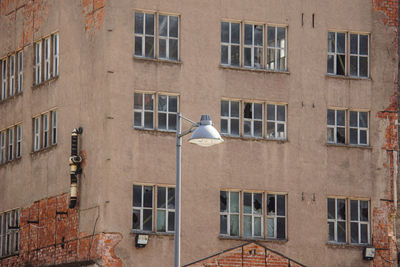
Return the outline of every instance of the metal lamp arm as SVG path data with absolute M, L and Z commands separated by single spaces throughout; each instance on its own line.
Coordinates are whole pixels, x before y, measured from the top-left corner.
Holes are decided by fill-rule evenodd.
M 185 131 L 177 136 L 179 137 L 177 138 L 180 138 L 188 134 L 193 132 L 195 128 L 199 127 L 199 123 L 193 121 L 185 117 L 180 113 L 178 113 L 178 120 L 179 118 L 179 117 L 191 123 L 191 127 L 186 131 Z

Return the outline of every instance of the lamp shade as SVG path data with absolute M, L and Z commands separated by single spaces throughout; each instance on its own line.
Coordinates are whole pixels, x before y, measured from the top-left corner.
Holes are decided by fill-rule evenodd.
M 218 131 L 213 127 L 211 119 L 209 115 L 202 115 L 201 118 L 199 125 L 193 133 L 189 140 L 190 143 L 196 144 L 200 146 L 207 147 L 217 144 L 219 144 L 223 142 L 224 141 L 221 137 Z

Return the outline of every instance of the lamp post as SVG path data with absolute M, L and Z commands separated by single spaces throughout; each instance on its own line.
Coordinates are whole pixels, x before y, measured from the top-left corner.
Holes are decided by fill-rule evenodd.
M 192 136 L 190 137 L 189 142 L 195 144 L 206 147 L 221 143 L 224 141 L 221 137 L 219 133 L 212 125 L 211 119 L 209 115 L 202 115 L 199 124 L 185 117 L 180 113 L 178 111 L 177 116 L 176 148 L 176 179 L 175 202 L 175 223 L 174 246 L 174 267 L 180 267 L 180 253 L 181 221 L 181 155 L 182 137 L 188 134 L 193 132 Z M 191 123 L 190 129 L 182 133 L 181 127 L 182 119 L 183 119 Z

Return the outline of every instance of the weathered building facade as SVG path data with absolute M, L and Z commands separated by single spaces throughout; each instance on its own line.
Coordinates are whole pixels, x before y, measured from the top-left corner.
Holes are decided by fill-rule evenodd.
M 80 0 L 66 1 L 44 0 L 0 0 L 0 266 L 141 266 L 173 266 L 176 121 L 177 111 L 196 122 L 203 113 L 210 114 L 216 127 L 223 135 L 225 143 L 206 149 L 191 145 L 184 137 L 182 156 L 182 264 L 197 266 L 230 266 L 236 258 L 245 266 L 260 264 L 323 266 L 396 266 L 397 259 L 396 226 L 398 161 L 398 93 L 398 0 L 277 1 L 241 0 L 172 1 L 152 0 Z M 71 131 L 79 127 L 84 130 L 79 135 L 79 155 L 83 159 L 74 175 L 70 175 Z M 71 176 L 78 176 L 77 205 L 71 204 Z M 148 244 L 142 248 L 135 247 L 137 233 L 148 235 Z M 375 247 L 374 260 L 363 259 L 364 247 Z

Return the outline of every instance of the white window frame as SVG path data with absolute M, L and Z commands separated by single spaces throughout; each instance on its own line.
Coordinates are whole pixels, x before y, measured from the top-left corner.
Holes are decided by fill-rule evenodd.
M 169 228 L 168 221 L 169 213 L 174 213 L 174 217 L 175 215 L 175 208 L 172 208 L 174 209 L 168 207 L 168 197 L 169 197 L 168 193 L 168 189 L 172 188 L 176 191 L 175 187 L 171 186 L 157 186 L 157 199 L 156 204 L 157 202 L 156 212 L 157 216 L 156 225 L 156 230 L 157 232 L 168 233 L 174 233 L 174 231 L 170 231 Z M 158 211 L 164 211 L 165 213 L 165 231 L 162 231 L 158 230 Z M 159 198 L 158 191 L 159 188 L 165 188 L 165 197 L 164 201 L 165 205 L 165 208 L 159 208 L 158 206 L 158 202 Z M 173 196 L 175 199 L 175 192 L 174 190 L 174 196 Z M 173 227 L 175 228 L 175 224 Z
M 242 199 L 243 205 L 243 236 L 246 238 L 250 237 L 259 238 L 263 238 L 264 236 L 264 193 L 262 192 L 251 192 L 245 191 L 244 190 Z M 257 215 L 254 211 L 254 195 L 257 194 L 261 194 L 261 213 Z M 244 216 L 250 216 L 251 218 L 251 224 L 252 231 L 251 236 L 245 236 L 244 230 L 245 224 Z M 251 208 L 252 212 L 250 213 L 245 213 L 244 204 L 244 194 L 251 194 Z M 255 218 L 260 218 L 261 222 L 260 223 L 261 231 L 260 236 L 255 236 L 254 232 Z
M 51 47 L 50 43 L 51 39 L 50 37 L 43 39 L 44 48 L 44 52 L 43 67 L 43 80 L 46 81 L 50 79 L 51 77 L 50 59 L 51 57 Z
M 243 32 L 244 30 L 244 36 L 246 36 L 246 25 L 247 25 L 251 26 L 252 38 L 252 43 L 247 45 L 245 39 L 243 42 L 243 49 L 250 48 L 251 52 L 251 60 L 250 65 L 246 65 L 244 59 L 243 61 L 244 67 L 249 68 L 263 69 L 264 67 L 264 57 L 265 59 L 264 50 L 264 25 L 260 24 L 258 24 L 244 23 L 244 27 Z M 255 36 L 254 32 L 256 27 L 262 27 L 262 45 L 256 45 L 254 36 Z M 261 64 L 258 66 L 256 66 L 255 59 L 255 52 L 256 48 L 261 49 L 262 53 L 261 58 Z M 243 55 L 245 55 L 245 53 L 243 50 Z
M 19 252 L 19 246 L 20 242 L 19 238 L 20 216 L 20 209 L 14 209 L 0 214 L 0 256 L 6 256 L 13 255 Z
M 238 237 L 240 236 L 241 222 L 241 196 L 240 191 L 226 190 L 221 190 L 221 192 L 226 192 L 227 197 L 226 210 L 227 211 L 220 211 L 220 216 L 227 216 L 227 234 L 223 234 L 220 232 L 221 237 L 222 236 Z M 232 212 L 231 209 L 231 193 L 237 193 L 238 195 L 238 211 L 236 212 Z M 232 215 L 237 216 L 238 218 L 238 224 L 237 235 L 233 235 L 231 231 L 230 224 Z
M 266 64 L 266 68 L 271 71 L 279 71 L 283 72 L 287 71 L 287 27 L 285 26 L 271 25 L 267 25 L 266 29 L 267 33 L 266 32 L 267 40 L 266 46 L 267 50 L 266 55 L 267 59 L 265 60 Z M 281 48 L 281 44 L 278 45 L 278 39 L 277 41 L 278 32 L 278 28 L 281 28 L 285 30 L 285 37 L 284 48 Z M 275 36 L 274 38 L 275 46 L 269 46 L 268 41 L 268 28 L 274 28 L 275 30 Z M 278 51 L 283 52 L 285 59 L 284 63 L 285 65 L 283 69 L 278 69 L 277 64 L 278 60 L 280 59 Z M 272 67 L 268 66 L 268 58 L 270 49 L 272 49 L 273 52 L 274 50 L 274 67 Z
M 23 52 L 22 50 L 17 53 L 17 85 L 18 83 L 17 92 L 19 93 L 23 91 Z
M 59 75 L 59 33 L 56 33 L 52 35 L 53 40 L 52 49 L 53 63 L 53 67 L 52 76 L 55 77 Z
M 5 100 L 7 97 L 7 62 L 7 58 L 5 58 L 1 60 L 1 67 L 2 69 L 1 74 L 2 72 L 1 79 L 1 89 L 2 87 L 1 96 L 1 100 Z
M 334 137 L 334 142 L 327 140 L 327 143 L 334 144 L 343 144 L 343 145 L 347 143 L 347 127 L 348 123 L 347 118 L 347 112 L 345 109 L 341 109 L 329 108 L 327 110 L 327 115 L 329 111 L 330 110 L 334 111 L 334 125 L 330 124 L 329 125 L 327 120 L 327 129 L 333 129 Z M 339 143 L 337 139 L 337 134 L 338 128 L 340 128 L 344 129 L 345 135 L 345 139 L 344 143 Z M 338 121 L 337 117 L 338 117 L 337 113 L 338 111 L 342 111 L 345 113 L 344 118 L 345 118 L 344 125 L 345 126 L 342 126 L 338 125 Z
M 141 48 L 141 54 L 139 55 L 136 54 L 136 49 L 135 47 L 134 53 L 136 57 L 153 58 L 157 57 L 156 56 L 155 49 L 156 51 L 156 31 L 157 15 L 156 13 L 140 11 L 135 11 L 135 18 L 136 20 L 136 13 L 142 13 L 143 15 L 143 27 L 142 32 L 144 33 L 138 33 L 134 32 L 134 38 L 139 37 L 142 39 Z M 153 38 L 153 56 L 151 57 L 147 57 L 145 52 L 145 41 L 146 37 L 149 38 Z M 147 34 L 146 31 L 146 16 L 148 15 L 152 15 L 154 16 L 153 25 L 153 34 Z M 134 42 L 136 46 L 136 41 L 134 41 Z M 136 25 L 136 21 L 135 20 L 135 25 Z
M 0 164 L 1 164 L 5 163 L 7 159 L 6 158 L 6 130 L 0 132 Z
M 8 129 L 8 161 L 12 161 L 14 158 L 14 129 L 13 127 Z
M 328 241 L 329 243 L 333 243 L 346 244 L 348 239 L 348 228 L 347 224 L 348 210 L 348 202 L 346 198 L 328 197 L 327 200 L 327 218 L 328 226 L 330 222 L 335 224 L 334 225 L 334 240 L 329 240 L 329 227 L 328 230 Z M 343 242 L 338 241 L 338 224 L 339 222 L 344 223 L 345 227 L 345 241 Z M 345 219 L 339 219 L 338 216 L 338 200 L 343 200 L 345 203 Z M 329 199 L 333 199 L 335 202 L 335 218 L 331 219 L 329 217 L 329 212 L 328 207 Z
M 224 46 L 228 47 L 228 63 L 222 63 L 221 61 L 221 65 L 232 66 L 237 67 L 241 67 L 241 57 L 242 35 L 241 22 L 233 21 L 222 21 L 220 25 L 221 29 L 221 33 L 222 31 L 222 23 L 228 23 L 229 27 L 229 41 L 227 42 L 223 42 L 221 38 L 220 52 L 222 56 L 222 46 Z M 234 43 L 232 43 L 232 32 L 231 28 L 232 24 L 239 24 L 239 42 L 238 44 Z M 232 60 L 232 56 L 231 49 L 232 51 L 232 46 L 240 47 L 239 48 L 239 60 L 238 65 L 232 65 L 231 58 Z
M 49 113 L 46 113 L 42 115 L 42 135 L 42 147 L 45 148 L 49 146 Z
M 371 241 L 370 236 L 371 235 L 370 224 L 371 213 L 370 208 L 370 201 L 366 200 L 358 199 L 349 199 L 349 203 L 350 209 L 349 207 L 350 213 L 350 230 L 349 228 L 350 234 L 350 243 L 353 244 L 361 244 L 365 245 L 366 244 L 370 244 Z M 363 221 L 361 221 L 361 213 L 360 202 L 363 201 L 364 201 L 368 203 L 368 220 L 367 222 Z M 352 242 L 351 237 L 351 223 L 357 223 L 358 227 L 358 242 Z M 356 220 L 352 220 L 351 211 L 351 201 L 357 201 L 358 213 L 358 219 Z M 367 239 L 368 239 L 367 243 L 361 243 L 361 225 L 367 225 Z
M 266 205 L 266 224 L 268 228 L 268 219 L 270 219 L 274 220 L 274 237 L 268 236 L 268 231 L 266 231 L 266 237 L 269 239 L 278 239 L 277 235 L 278 231 L 277 229 L 278 227 L 278 218 L 284 218 L 285 220 L 285 234 L 284 238 L 279 238 L 279 240 L 283 240 L 287 239 L 287 195 L 283 194 L 270 193 L 266 193 L 265 201 Z M 285 202 L 285 215 L 278 215 L 278 196 L 284 196 Z M 275 212 L 274 214 L 268 214 L 268 207 L 267 203 L 268 199 L 268 196 L 274 196 Z
M 57 144 L 58 140 L 57 133 L 57 129 L 58 117 L 57 110 L 53 110 L 52 112 L 51 110 L 51 144 L 53 145 Z
M 349 62 L 351 62 L 351 57 L 356 57 L 357 59 L 357 75 L 353 75 L 350 73 L 351 67 L 349 67 L 349 74 L 351 77 L 368 78 L 369 76 L 369 55 L 370 45 L 369 41 L 370 39 L 368 34 L 352 33 L 350 31 L 349 35 L 350 33 L 349 41 L 350 39 L 350 45 L 349 54 L 350 52 L 349 58 Z M 367 44 L 368 46 L 367 55 L 364 55 L 360 54 L 360 38 L 361 34 L 363 36 L 367 36 Z M 367 58 L 367 76 L 360 76 L 360 58 Z M 357 53 L 351 53 L 351 35 L 356 35 L 357 37 Z
M 368 111 L 366 111 L 350 110 L 349 113 L 349 132 L 348 143 L 351 145 L 368 146 L 369 144 L 369 131 L 370 119 L 369 117 L 370 115 Z M 360 124 L 360 115 L 361 111 L 363 113 L 367 113 L 367 127 L 361 127 Z M 350 130 L 352 129 L 356 129 L 357 131 L 357 143 L 355 144 L 351 143 L 350 138 L 351 140 Z M 357 114 L 357 126 L 351 126 L 350 121 L 351 116 L 351 112 L 356 112 Z M 360 141 L 360 132 L 362 131 L 366 131 L 366 144 L 361 144 Z
M 268 127 L 268 123 L 274 123 L 274 133 L 275 137 L 269 137 L 268 134 L 268 128 L 267 128 L 266 133 L 266 138 L 272 140 L 286 140 L 287 138 L 287 106 L 288 105 L 284 104 L 266 103 L 266 128 L 267 126 Z M 278 106 L 283 106 L 285 110 L 285 120 L 283 121 L 278 120 Z M 268 107 L 269 105 L 274 106 L 274 119 L 268 119 Z M 278 125 L 283 125 L 284 128 L 283 137 L 278 137 Z
M 154 110 L 155 106 L 155 95 L 154 93 L 138 92 L 134 92 L 134 94 L 141 94 L 142 96 L 142 105 L 141 109 L 136 109 L 135 106 L 135 102 L 134 105 L 134 114 L 137 113 L 141 113 L 141 125 L 139 126 L 135 126 L 135 121 L 133 121 L 133 124 L 134 128 L 138 129 L 142 129 L 153 130 L 154 128 L 155 114 Z M 149 110 L 145 109 L 145 95 L 151 95 L 153 100 L 153 103 L 152 110 Z M 145 113 L 149 113 L 151 112 L 152 114 L 152 118 L 153 122 L 152 125 L 154 125 L 150 128 L 145 127 Z
M 160 13 L 162 14 L 158 14 L 158 22 L 160 21 L 159 16 L 163 16 L 167 17 L 167 36 L 161 36 L 160 33 L 160 25 L 158 25 L 158 58 L 160 59 L 176 61 L 179 61 L 179 43 L 180 23 L 180 17 L 177 15 L 172 15 L 164 14 Z M 178 37 L 174 37 L 170 36 L 170 18 L 175 16 L 178 20 L 178 30 L 177 28 L 178 33 Z M 169 41 L 170 39 L 178 41 L 177 42 L 177 59 L 172 59 L 170 55 L 169 48 Z M 160 40 L 165 40 L 166 42 L 166 57 L 161 57 L 160 54 Z
M 35 74 L 35 78 L 34 80 L 36 85 L 40 84 L 42 82 L 41 75 L 42 54 L 42 41 L 39 41 L 35 43 L 35 62 L 34 66 Z
M 157 108 L 158 125 L 158 130 L 161 131 L 176 132 L 176 126 L 178 125 L 175 125 L 175 129 L 170 129 L 169 120 L 169 115 L 175 115 L 176 118 L 178 111 L 179 113 L 179 96 L 175 95 L 159 94 L 157 94 L 157 106 L 158 108 L 158 102 L 160 98 L 160 96 L 166 96 L 167 98 L 167 110 L 165 111 L 161 111 L 158 109 Z M 177 112 L 168 111 L 170 110 L 169 103 L 169 98 L 172 97 L 176 97 L 177 99 Z M 160 129 L 159 124 L 159 116 L 160 112 L 162 114 L 166 114 L 166 129 Z
M 9 96 L 14 96 L 15 94 L 15 54 L 14 54 L 9 57 Z
M 34 118 L 34 149 L 32 150 L 37 151 L 39 151 L 41 149 L 40 138 L 41 131 L 40 124 L 41 116 L 39 116 Z
M 16 154 L 15 158 L 20 158 L 22 155 L 22 126 L 21 124 L 16 126 L 16 150 L 15 148 Z
M 327 61 L 328 63 L 328 59 L 329 56 L 333 56 L 334 58 L 333 73 L 327 72 L 329 75 L 346 76 L 348 70 L 347 62 L 348 58 L 347 54 L 348 50 L 348 43 L 347 45 L 348 36 L 347 32 L 343 32 L 337 31 L 339 32 L 333 31 L 328 31 L 328 39 L 326 40 L 329 40 L 329 33 L 334 33 L 335 35 L 335 52 L 330 52 L 328 47 L 327 53 L 328 57 L 327 57 Z M 338 33 L 346 35 L 345 36 L 345 52 L 343 53 L 339 53 L 337 49 L 337 35 Z M 344 59 L 345 66 L 344 73 L 343 75 L 339 74 L 337 74 L 337 56 L 340 55 L 344 56 L 345 61 Z
M 222 135 L 239 137 L 241 133 L 241 101 L 237 100 L 228 100 L 222 99 L 221 102 L 228 102 L 228 116 L 223 116 L 222 113 L 222 109 L 221 112 L 221 124 L 222 126 L 222 121 L 225 120 L 227 121 L 227 132 L 225 133 L 221 132 Z M 232 130 L 231 126 L 232 122 L 230 122 L 234 119 L 234 120 L 238 120 L 238 127 L 239 127 L 237 136 L 236 134 L 232 134 Z M 232 112 L 232 102 L 238 103 L 238 117 L 233 117 Z
M 258 138 L 263 138 L 264 134 L 264 103 L 254 102 L 248 101 L 244 101 L 243 105 L 243 118 L 244 124 L 246 121 L 250 122 L 251 128 L 251 133 L 250 135 L 245 133 L 244 128 L 243 130 L 243 134 L 245 137 Z M 252 105 L 252 118 L 246 118 L 244 117 L 245 115 L 244 109 L 247 103 Z M 261 136 L 255 136 L 254 133 L 254 122 L 257 122 L 255 121 L 261 122 Z M 255 119 L 255 114 L 254 109 L 255 111 L 254 105 L 257 104 L 261 105 L 261 111 L 262 115 L 261 119 Z
M 154 187 L 155 186 L 147 185 L 134 184 L 134 186 L 140 186 L 142 187 L 141 192 L 141 205 L 140 207 L 134 206 L 132 206 L 133 209 L 132 212 L 136 211 L 134 210 L 139 210 L 140 212 L 140 229 L 134 229 L 132 224 L 132 229 L 133 231 L 137 231 L 150 232 L 154 230 L 154 190 L 155 192 Z M 145 210 L 151 210 L 152 218 L 152 223 L 151 221 L 152 227 L 152 229 L 150 230 L 143 230 L 143 211 Z M 152 189 L 152 206 L 151 208 L 147 207 L 144 207 L 144 188 L 146 187 L 151 187 Z M 133 217 L 133 212 L 132 215 Z

